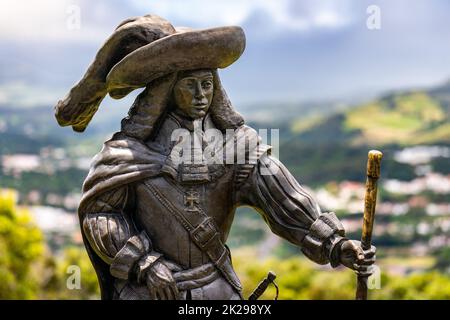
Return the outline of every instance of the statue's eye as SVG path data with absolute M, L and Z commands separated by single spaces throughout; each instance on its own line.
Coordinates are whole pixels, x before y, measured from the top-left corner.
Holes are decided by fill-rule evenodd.
M 210 81 L 206 81 L 202 82 L 202 88 L 205 89 L 210 89 L 212 86 L 212 82 Z
M 187 88 L 191 89 L 194 88 L 194 83 L 191 81 L 187 81 L 185 84 Z

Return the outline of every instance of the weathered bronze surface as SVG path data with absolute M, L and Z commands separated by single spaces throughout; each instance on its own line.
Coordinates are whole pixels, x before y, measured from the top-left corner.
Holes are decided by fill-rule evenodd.
M 333 212 L 321 212 L 316 201 L 294 178 L 283 164 L 271 155 L 271 146 L 262 143 L 256 131 L 245 125 L 242 116 L 234 110 L 220 81 L 217 69 L 227 67 L 239 58 L 245 47 L 244 31 L 238 27 L 223 27 L 204 30 L 177 29 L 160 17 L 149 15 L 123 21 L 101 48 L 84 76 L 55 107 L 56 118 L 61 126 L 71 126 L 76 131 L 84 131 L 107 93 L 114 98 L 122 98 L 135 89 L 144 87 L 121 124 L 121 130 L 105 143 L 93 160 L 90 171 L 83 185 L 83 194 L 78 211 L 85 245 L 98 276 L 103 299 L 242 299 L 241 284 L 232 266 L 230 253 L 225 244 L 238 206 L 250 206 L 257 210 L 274 233 L 298 246 L 307 257 L 318 264 L 344 265 L 362 274 L 370 274 L 369 266 L 374 263 L 374 246 L 364 251 L 359 242 L 348 240 L 342 225 Z

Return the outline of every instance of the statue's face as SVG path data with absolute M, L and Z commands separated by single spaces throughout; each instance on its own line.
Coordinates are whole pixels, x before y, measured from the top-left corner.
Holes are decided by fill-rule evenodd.
M 207 70 L 195 70 L 193 71 L 189 71 L 183 74 L 182 78 L 177 81 L 174 88 L 174 98 L 178 109 L 187 116 L 193 119 L 196 119 L 205 116 L 211 104 L 213 93 L 213 76 L 211 71 Z

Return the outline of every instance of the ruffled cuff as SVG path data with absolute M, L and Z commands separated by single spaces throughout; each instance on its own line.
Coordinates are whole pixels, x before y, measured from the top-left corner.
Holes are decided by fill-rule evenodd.
M 142 232 L 139 234 L 131 237 L 122 248 L 115 256 L 110 266 L 110 271 L 111 275 L 117 278 L 127 280 L 130 274 L 133 270 L 137 262 L 146 254 L 152 249 L 150 240 L 145 232 Z
M 348 238 L 337 235 L 333 235 L 329 240 L 327 245 L 326 248 L 327 253 L 328 253 L 330 264 L 333 268 L 335 268 L 340 265 L 340 247 L 343 242 L 348 240 Z
M 148 269 L 150 269 L 155 263 L 162 255 L 160 253 L 153 251 L 140 259 L 137 264 L 137 271 L 136 269 L 137 279 L 138 283 L 143 283 L 144 281 L 144 277 Z
M 322 213 L 315 222 L 311 226 L 309 232 L 302 241 L 302 252 L 313 261 L 320 264 L 325 264 L 332 261 L 334 258 L 331 254 L 336 246 L 345 236 L 345 231 L 342 224 L 333 212 Z M 334 259 L 332 264 L 336 263 Z

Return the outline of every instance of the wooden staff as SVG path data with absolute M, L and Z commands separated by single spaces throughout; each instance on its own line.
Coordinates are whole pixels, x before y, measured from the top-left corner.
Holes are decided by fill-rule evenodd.
M 369 250 L 371 247 L 371 240 L 374 221 L 377 196 L 377 181 L 380 176 L 380 170 L 382 155 L 381 151 L 371 150 L 368 154 L 366 187 L 364 207 L 364 213 L 361 243 L 363 250 Z M 359 275 L 358 274 L 357 281 L 356 300 L 367 300 L 367 292 L 368 290 L 367 285 L 368 277 Z

